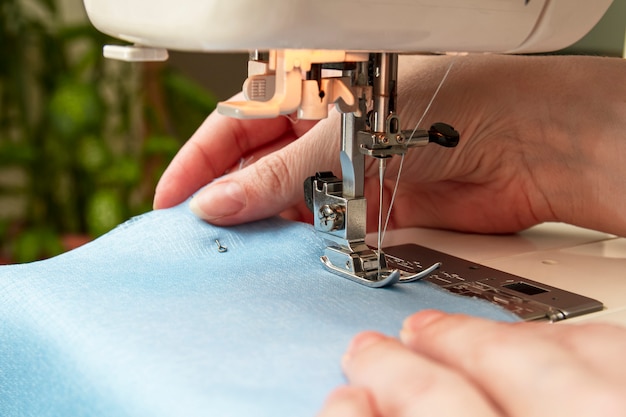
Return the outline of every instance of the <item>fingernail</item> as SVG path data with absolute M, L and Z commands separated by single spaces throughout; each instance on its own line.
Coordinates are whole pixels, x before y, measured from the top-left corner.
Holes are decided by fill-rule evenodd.
M 365 332 L 359 334 L 353 338 L 346 351 L 342 359 L 342 363 L 345 365 L 354 355 L 366 348 L 382 340 L 383 340 L 387 337 L 379 333 L 373 332 Z
M 401 339 L 403 340 L 407 337 L 409 337 L 417 333 L 429 324 L 445 315 L 443 312 L 436 310 L 425 310 L 418 313 L 412 315 L 405 319 L 400 334 Z
M 237 182 L 233 181 L 215 182 L 196 194 L 191 200 L 189 204 L 190 210 L 199 217 L 205 220 L 214 220 L 219 218 L 233 215 L 239 212 L 246 206 L 247 200 L 243 187 Z

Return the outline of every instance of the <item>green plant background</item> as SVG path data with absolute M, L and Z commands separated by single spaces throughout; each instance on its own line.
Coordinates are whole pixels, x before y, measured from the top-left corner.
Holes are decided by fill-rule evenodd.
M 162 172 L 181 145 L 215 106 L 217 100 L 211 93 L 165 64 L 132 64 L 107 60 L 102 57 L 102 46 L 107 43 L 120 43 L 96 31 L 86 19 L 69 21 L 63 17 L 62 9 L 57 0 L 1 0 L 0 9 L 0 262 L 27 262 L 55 255 L 67 249 L 69 238 L 78 236 L 81 241 L 99 236 L 131 216 L 150 210 L 155 185 Z M 81 0 L 72 0 L 76 7 L 82 8 Z
M 86 18 L 81 0 L 0 0 L 0 262 L 25 262 L 55 255 L 72 246 L 68 241 L 77 236 L 79 242 L 101 235 L 129 217 L 149 210 L 157 180 L 175 153 L 217 103 L 215 96 L 167 64 L 132 64 L 102 59 L 102 46 L 107 43 L 118 43 L 95 30 Z M 626 0 L 615 0 L 601 22 L 581 41 L 562 52 L 621 56 L 624 43 Z M 196 78 L 217 91 L 224 88 L 229 77 L 237 79 L 237 85 L 245 75 L 207 62 L 204 55 L 193 56 Z M 219 83 L 211 83 L 207 78 L 218 79 Z M 68 10 L 75 18 L 67 18 Z

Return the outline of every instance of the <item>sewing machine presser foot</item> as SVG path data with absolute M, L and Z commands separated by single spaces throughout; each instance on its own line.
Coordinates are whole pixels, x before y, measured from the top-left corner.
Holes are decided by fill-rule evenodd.
M 442 265 L 439 261 L 430 266 L 416 273 L 411 273 L 398 269 L 391 269 L 387 267 L 385 255 L 381 252 L 380 257 L 376 255 L 380 260 L 380 267 L 372 269 L 368 271 L 355 271 L 355 266 L 359 264 L 361 259 L 355 258 L 354 254 L 350 254 L 335 248 L 327 248 L 325 255 L 321 256 L 320 259 L 326 268 L 332 272 L 342 277 L 365 286 L 373 288 L 380 288 L 390 286 L 396 284 L 401 284 L 419 281 L 430 276 Z M 336 262 L 339 258 L 343 263 L 343 267 L 338 266 Z

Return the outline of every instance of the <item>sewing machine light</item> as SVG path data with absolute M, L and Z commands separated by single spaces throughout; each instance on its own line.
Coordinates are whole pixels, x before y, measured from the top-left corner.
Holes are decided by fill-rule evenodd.
M 329 104 L 335 104 L 341 113 L 355 111 L 355 100 L 354 93 L 343 78 L 322 78 L 321 72 L 313 79 L 307 79 L 307 75 L 319 69 L 322 64 L 352 62 L 367 62 L 370 56 L 366 53 L 351 53 L 339 50 L 271 50 L 267 58 L 267 62 L 253 59 L 249 65 L 249 76 L 242 87 L 246 101 L 234 101 L 219 103 L 217 110 L 223 115 L 239 118 L 269 118 L 296 113 L 299 119 L 319 120 L 327 117 Z

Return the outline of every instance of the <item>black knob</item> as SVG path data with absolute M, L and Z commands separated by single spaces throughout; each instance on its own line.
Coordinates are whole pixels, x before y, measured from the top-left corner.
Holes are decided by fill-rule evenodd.
M 429 141 L 440 145 L 446 147 L 455 147 L 458 145 L 460 136 L 458 132 L 451 126 L 445 123 L 439 122 L 433 124 L 428 132 L 429 136 Z

